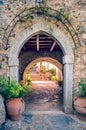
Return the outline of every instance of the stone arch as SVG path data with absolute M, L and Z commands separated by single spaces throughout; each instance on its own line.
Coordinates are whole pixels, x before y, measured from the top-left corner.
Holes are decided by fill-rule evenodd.
M 29 64 L 28 65 L 24 71 L 23 76 L 23 81 L 27 80 L 26 79 L 26 74 L 27 74 L 29 69 L 36 63 L 39 62 L 44 62 L 42 61 L 48 62 L 55 65 L 57 67 L 62 71 L 62 64 L 56 60 L 52 58 L 46 57 L 41 57 L 43 58 L 38 58 L 34 60 Z
M 72 48 L 70 43 L 65 35 L 53 24 L 52 25 L 49 23 L 43 22 L 45 21 L 39 21 L 39 20 L 31 26 L 31 28 L 29 27 L 22 32 L 15 40 L 14 43 L 11 43 L 12 47 L 10 49 L 9 57 L 10 79 L 11 79 L 15 78 L 18 82 L 19 75 L 19 71 L 18 73 L 19 67 L 19 54 L 21 50 L 21 49 L 27 40 L 31 38 L 32 35 L 33 37 L 33 35 L 38 33 L 42 31 L 45 33 L 49 34 L 50 35 L 55 39 L 62 50 L 63 54 L 64 54 L 63 59 L 63 74 L 64 78 L 63 89 L 64 87 L 63 94 L 63 98 L 64 102 L 63 100 L 64 111 L 68 113 L 71 113 L 72 111 L 72 103 L 73 99 L 72 95 L 73 81 L 73 70 L 74 56 Z M 50 29 L 51 27 L 52 33 L 51 35 Z

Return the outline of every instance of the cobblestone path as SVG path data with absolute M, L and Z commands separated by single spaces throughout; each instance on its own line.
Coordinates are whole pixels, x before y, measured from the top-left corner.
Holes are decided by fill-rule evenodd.
M 10 120 L 7 119 L 6 121 L 0 129 L 1 130 L 86 130 L 86 123 L 82 121 L 81 121 L 78 119 L 73 115 L 67 115 L 63 113 L 51 112 L 43 112 L 37 111 L 39 112 L 34 111 L 33 113 L 27 113 L 29 114 L 24 113 L 22 119 L 23 120 L 18 121 L 14 121 L 14 122 Z

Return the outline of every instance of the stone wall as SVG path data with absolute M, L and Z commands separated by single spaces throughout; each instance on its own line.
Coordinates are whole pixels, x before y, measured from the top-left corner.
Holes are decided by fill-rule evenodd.
M 75 88 L 77 86 L 77 82 L 79 82 L 79 79 L 82 77 L 86 77 L 86 47 L 83 46 L 81 47 L 76 50 L 75 51 L 75 58 L 74 71 L 74 80 L 75 86 L 74 84 Z
M 4 123 L 5 122 L 5 118 L 6 114 L 5 116 L 5 110 L 4 101 L 1 95 L 0 96 L 0 125 Z
M 74 85 L 76 88 L 77 84 L 78 80 L 79 82 L 80 77 L 86 77 L 86 0 L 50 0 L 46 0 L 46 6 L 50 7 L 56 10 L 64 9 L 64 10 L 69 16 L 70 21 L 75 29 L 78 33 L 80 40 L 82 46 L 76 49 L 76 48 L 72 39 L 70 35 L 65 29 L 65 27 L 60 24 L 62 23 L 59 23 L 59 26 L 57 25 L 59 29 L 63 32 L 70 42 L 71 45 L 75 56 L 74 71 Z M 21 11 L 25 8 L 27 8 L 35 6 L 35 0 L 5 0 L 4 3 L 4 5 L 0 6 L 0 75 L 4 75 L 9 76 L 9 72 L 8 57 L 10 49 L 4 50 L 6 41 L 7 40 L 5 37 L 3 41 L 4 34 L 7 34 L 4 36 L 7 36 L 8 34 L 9 40 L 8 43 L 9 43 L 11 47 L 13 42 L 21 32 L 22 31 L 28 26 L 26 25 L 30 26 L 34 23 L 37 22 L 37 19 L 32 20 L 34 21 L 29 21 L 27 24 L 27 20 L 24 24 L 20 22 L 15 27 L 14 23 L 16 22 L 13 23 L 10 23 L 11 22 L 14 17 Z M 14 28 L 10 35 L 11 35 L 9 38 L 9 32 L 12 26 L 14 26 Z M 8 32 L 6 32 L 7 28 L 7 26 L 10 24 L 10 25 L 10 29 L 9 27 Z M 52 22 L 54 21 L 49 21 Z M 24 67 L 25 68 L 26 64 Z

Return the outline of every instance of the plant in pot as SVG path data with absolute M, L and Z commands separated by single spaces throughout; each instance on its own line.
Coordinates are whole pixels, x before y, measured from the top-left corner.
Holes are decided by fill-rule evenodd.
M 76 111 L 81 114 L 86 114 L 86 78 L 81 78 L 79 83 L 78 84 L 78 88 L 79 86 L 78 91 L 78 97 L 75 99 L 74 104 Z
M 30 92 L 30 90 L 29 85 L 24 85 L 22 86 L 19 84 L 14 80 L 11 80 L 10 82 L 9 78 L 1 77 L 0 78 L 0 94 L 2 94 L 2 96 L 3 96 L 5 100 L 6 110 L 8 115 L 11 119 L 11 120 L 15 121 L 16 120 L 20 120 L 22 116 L 21 116 L 24 111 L 25 106 L 23 98 L 26 94 Z

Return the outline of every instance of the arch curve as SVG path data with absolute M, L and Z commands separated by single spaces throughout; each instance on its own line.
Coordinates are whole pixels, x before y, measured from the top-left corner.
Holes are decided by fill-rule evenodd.
M 72 111 L 73 106 L 72 108 L 73 96 L 72 95 L 73 81 L 73 72 L 74 56 L 73 51 L 70 43 L 65 35 L 58 29 L 56 25 L 48 23 L 47 22 L 42 20 L 39 20 L 35 23 L 30 27 L 29 27 L 23 31 L 22 32 L 15 40 L 12 44 L 11 42 L 12 47 L 10 49 L 9 55 L 9 59 L 8 64 L 9 62 L 10 79 L 16 79 L 18 82 L 19 74 L 19 54 L 21 50 L 21 49 L 28 39 L 30 39 L 33 35 L 34 34 L 35 34 L 41 31 L 46 33 L 53 37 L 56 40 L 64 55 L 63 58 L 63 74 L 64 78 L 62 79 L 64 79 L 63 84 L 63 101 L 64 99 L 63 103 L 64 111 L 67 113 L 71 113 Z M 52 34 L 51 32 L 50 30 L 52 30 Z
M 29 64 L 28 65 L 25 69 L 23 75 L 23 80 L 24 82 L 26 78 L 26 74 L 27 74 L 29 69 L 36 63 L 41 62 L 48 62 L 54 65 L 60 69 L 62 72 L 62 64 L 56 60 L 52 58 L 46 57 L 41 57 L 43 58 L 38 58 L 34 60 Z
M 40 21 L 36 22 L 38 23 L 33 24 L 31 28 L 29 28 L 29 27 L 22 32 L 16 39 L 14 42 L 15 43 L 11 43 L 12 47 L 10 48 L 9 59 L 9 66 L 16 65 L 20 64 L 19 63 L 18 60 L 19 54 L 21 50 L 21 49 L 27 40 L 31 38 L 33 35 L 33 34 L 37 34 L 38 32 L 42 32 L 46 33 L 50 35 L 55 39 L 62 50 L 63 54 L 66 55 L 70 56 L 73 63 L 74 57 L 71 45 L 68 40 L 62 32 L 53 24 L 52 25 L 52 26 L 48 23 Z M 49 28 L 50 26 L 52 30 L 52 34 L 50 34 L 50 28 Z

